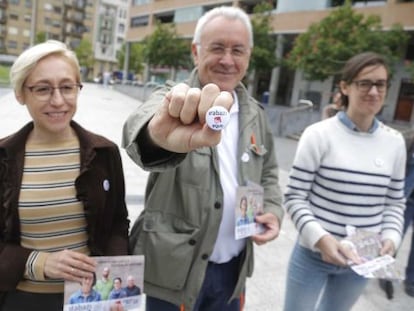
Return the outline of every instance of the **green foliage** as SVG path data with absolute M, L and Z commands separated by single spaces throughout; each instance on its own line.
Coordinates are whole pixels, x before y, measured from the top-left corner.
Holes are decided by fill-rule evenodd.
M 405 63 L 405 68 L 410 75 L 412 83 L 413 81 L 414 83 L 414 61 L 407 61 L 406 65 Z
M 135 42 L 130 44 L 129 58 L 127 71 L 129 72 L 133 72 L 137 74 L 142 73 L 144 66 L 143 64 L 144 60 L 144 44 Z M 124 64 L 125 54 L 125 46 L 124 44 L 121 50 L 117 56 L 119 68 L 123 68 Z
M 9 66 L 1 65 L 0 66 L 0 84 L 9 84 L 9 74 L 10 68 Z
M 79 45 L 75 50 L 80 66 L 88 69 L 93 67 L 94 63 L 94 55 L 91 42 L 85 39 L 82 39 Z
M 144 39 L 145 48 L 144 49 L 144 58 L 146 62 L 152 66 L 163 66 L 176 69 L 181 68 L 190 68 L 192 65 L 190 42 L 184 39 L 179 38 L 176 29 L 175 24 L 162 24 L 158 22 L 153 33 Z
M 365 16 L 354 11 L 350 1 L 346 1 L 344 5 L 334 10 L 325 18 L 318 23 L 311 25 L 306 33 L 299 35 L 296 40 L 293 48 L 287 60 L 288 65 L 295 69 L 300 69 L 304 71 L 305 77 L 309 80 L 324 80 L 332 75 L 337 76 L 340 70 L 348 59 L 356 54 L 366 51 L 371 51 L 379 53 L 383 55 L 389 60 L 392 66 L 402 55 L 403 49 L 408 39 L 408 35 L 405 33 L 400 25 L 395 25 L 388 31 L 383 31 L 380 17 L 375 15 Z
M 271 26 L 271 14 L 272 6 L 267 3 L 262 3 L 254 7 L 254 15 L 251 20 L 253 29 L 254 45 L 250 61 L 250 69 L 254 69 L 258 72 L 263 71 L 267 71 L 277 65 L 275 54 L 276 43 L 274 39 L 270 34 L 272 29 Z
M 35 43 L 36 44 L 41 43 L 46 41 L 46 33 L 44 32 L 38 32 L 40 33 L 36 33 L 35 40 L 34 44 Z

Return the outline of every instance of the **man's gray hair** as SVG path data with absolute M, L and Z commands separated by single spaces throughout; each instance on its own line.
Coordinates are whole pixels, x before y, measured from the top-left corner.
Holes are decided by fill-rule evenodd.
M 200 44 L 201 35 L 206 24 L 215 18 L 221 16 L 229 19 L 240 20 L 245 26 L 248 32 L 249 36 L 249 44 L 252 49 L 253 45 L 253 35 L 251 22 L 249 16 L 241 9 L 237 7 L 225 6 L 220 6 L 208 11 L 199 19 L 195 29 L 193 40 L 193 44 Z

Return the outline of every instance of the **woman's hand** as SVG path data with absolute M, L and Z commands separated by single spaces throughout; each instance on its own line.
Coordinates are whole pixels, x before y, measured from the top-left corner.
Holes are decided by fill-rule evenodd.
M 331 235 L 327 234 L 322 237 L 316 244 L 316 246 L 321 252 L 322 258 L 325 262 L 341 266 L 348 266 L 350 262 L 357 264 L 362 263 L 362 260 L 357 253 L 354 247 L 352 247 L 347 243 L 342 243 L 338 241 Z
M 380 251 L 380 255 L 382 256 L 387 255 L 394 256 L 395 252 L 395 247 L 393 242 L 389 239 L 386 239 L 382 241 L 382 247 Z
M 90 277 L 92 273 L 94 273 L 96 269 L 96 261 L 92 258 L 88 256 L 74 251 L 68 250 L 65 250 L 49 254 L 45 262 L 44 270 L 44 274 L 46 278 L 57 279 L 61 278 L 67 280 L 81 282 L 84 277 Z

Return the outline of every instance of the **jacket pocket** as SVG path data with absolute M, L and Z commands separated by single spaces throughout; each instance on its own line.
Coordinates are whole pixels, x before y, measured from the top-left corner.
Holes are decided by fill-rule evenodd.
M 134 249 L 134 253 L 141 252 L 145 255 L 145 281 L 156 286 L 172 290 L 181 290 L 185 285 L 194 255 L 194 241 L 199 229 L 182 220 L 171 215 L 166 216 L 159 213 L 152 213 L 144 216 L 142 220 L 141 235 L 137 245 L 141 250 Z

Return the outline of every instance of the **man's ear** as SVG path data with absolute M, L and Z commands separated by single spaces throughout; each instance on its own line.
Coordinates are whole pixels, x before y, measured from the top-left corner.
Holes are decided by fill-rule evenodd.
M 198 57 L 199 59 L 197 44 L 193 43 L 192 42 L 191 48 L 193 60 L 195 66 L 199 65 L 198 64 Z

